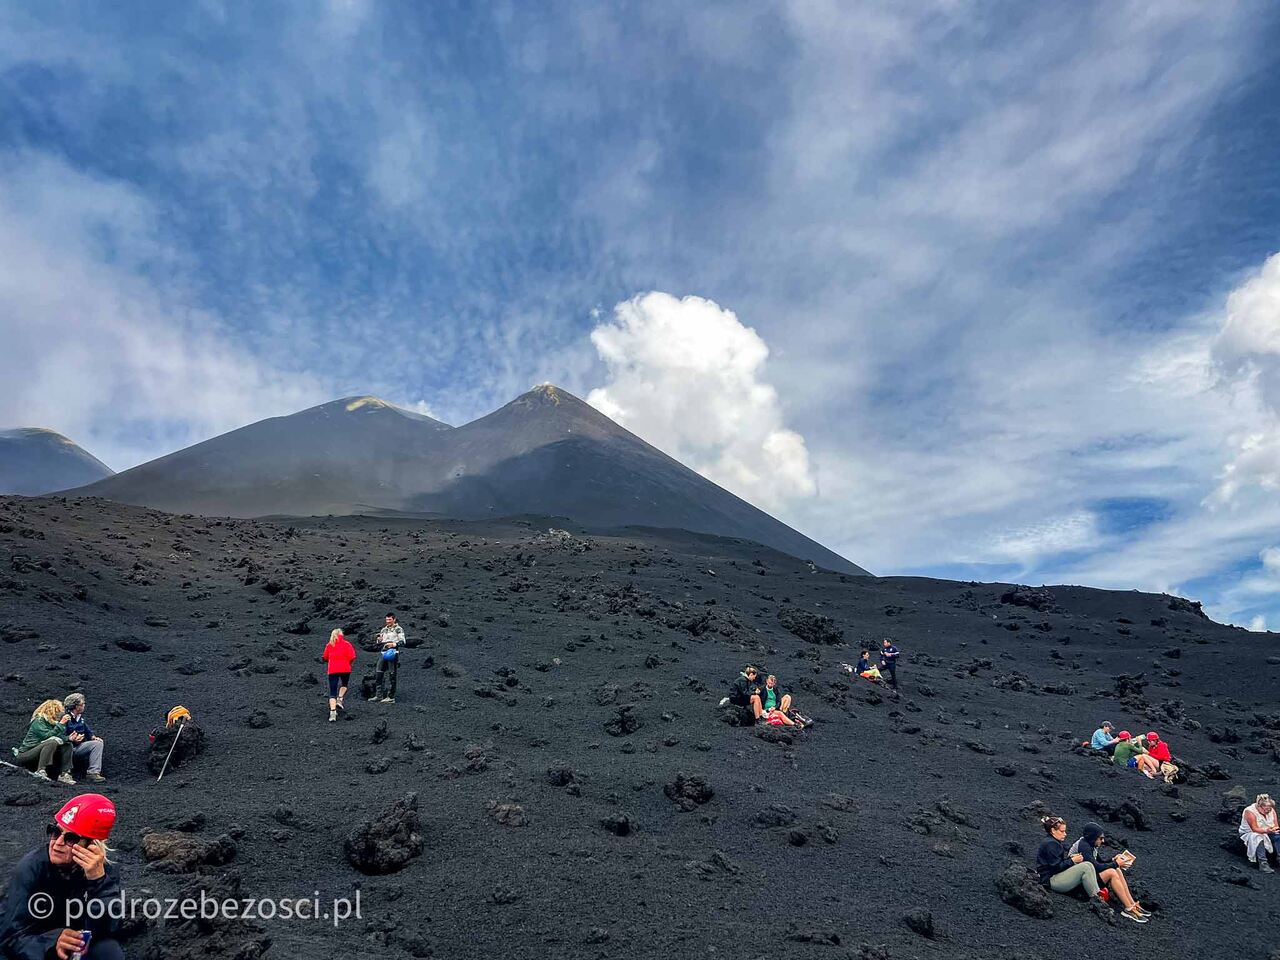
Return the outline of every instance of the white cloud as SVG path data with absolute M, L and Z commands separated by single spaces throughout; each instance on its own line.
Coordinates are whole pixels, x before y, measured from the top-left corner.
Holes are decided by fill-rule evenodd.
M 312 378 L 265 367 L 230 340 L 213 317 L 186 309 L 147 278 L 150 271 L 170 272 L 179 261 L 157 238 L 153 212 L 144 198 L 127 186 L 85 176 L 60 161 L 28 154 L 11 164 L 0 179 L 0 328 L 6 348 L 0 352 L 0 378 L 11 387 L 0 394 L 0 424 L 50 426 L 75 440 L 116 469 L 126 468 L 163 450 L 170 450 L 269 415 L 286 413 L 323 399 Z
M 616 305 L 612 320 L 598 324 L 590 337 L 608 371 L 607 383 L 591 391 L 586 399 L 596 408 L 679 460 L 747 500 L 774 508 L 793 498 L 810 496 L 816 491 L 804 438 L 784 425 L 782 407 L 776 390 L 762 378 L 769 350 L 762 338 L 731 311 L 696 295 L 678 299 L 666 293 L 649 292 Z

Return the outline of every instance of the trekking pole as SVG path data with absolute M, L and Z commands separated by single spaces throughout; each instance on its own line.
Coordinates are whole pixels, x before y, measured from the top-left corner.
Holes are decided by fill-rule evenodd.
M 168 763 L 185 726 L 185 723 L 180 723 L 179 728 L 161 770 L 157 780 L 159 782 L 167 768 Z

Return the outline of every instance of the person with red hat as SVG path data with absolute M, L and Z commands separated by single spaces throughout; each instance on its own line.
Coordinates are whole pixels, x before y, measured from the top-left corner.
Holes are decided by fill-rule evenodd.
M 1152 731 L 1146 734 L 1147 754 L 1159 764 L 1158 770 L 1166 784 L 1172 783 L 1181 769 L 1172 760 L 1170 749 L 1167 743 L 1160 738 L 1157 732 Z
M 19 862 L 10 881 L 0 915 L 0 956 L 9 960 L 68 960 L 77 955 L 89 960 L 124 960 L 124 952 L 115 938 L 117 921 L 109 916 L 108 902 L 122 893 L 114 865 L 107 860 L 108 840 L 116 818 L 116 809 L 111 800 L 101 794 L 82 794 L 66 802 L 48 826 L 48 843 L 29 852 Z M 99 907 L 90 906 L 91 901 L 102 901 Z M 86 951 L 84 933 L 89 933 Z M 75 900 L 74 911 L 67 908 Z

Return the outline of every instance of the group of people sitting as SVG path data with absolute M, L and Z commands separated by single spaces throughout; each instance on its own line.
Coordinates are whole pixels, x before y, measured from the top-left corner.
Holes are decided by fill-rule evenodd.
M 1036 868 L 1039 881 L 1054 892 L 1067 893 L 1081 887 L 1088 896 L 1109 905 L 1113 894 L 1120 903 L 1122 917 L 1140 924 L 1147 923 L 1151 915 L 1131 893 L 1126 874 L 1137 859 L 1127 849 L 1112 857 L 1102 849 L 1107 840 L 1102 825 L 1093 822 L 1085 823 L 1080 837 L 1071 843 L 1067 843 L 1068 825 L 1064 818 L 1048 815 L 1040 820 L 1048 838 L 1041 843 L 1036 855 Z
M 74 761 L 84 759 L 87 766 L 86 779 L 99 784 L 107 779 L 102 775 L 104 740 L 96 735 L 85 719 L 86 697 L 76 691 L 62 700 L 50 699 L 43 702 L 34 710 L 24 738 L 12 751 L 15 765 L 25 768 L 41 779 L 50 779 L 49 770 L 56 770 L 55 776 L 59 782 L 69 785 L 76 783 L 72 775 Z
M 761 679 L 761 671 L 755 665 L 747 665 L 732 685 L 730 694 L 719 702 L 721 708 L 732 705 L 753 718 L 755 723 L 779 726 L 805 727 L 814 721 L 799 713 L 794 707 L 792 694 L 783 692 L 776 675 L 770 674 Z
M 1160 776 L 1166 784 L 1172 783 L 1181 770 L 1173 761 L 1169 745 L 1154 731 L 1135 737 L 1128 730 L 1122 730 L 1112 736 L 1113 724 L 1105 719 L 1088 742 L 1083 745 L 1110 755 L 1114 765 L 1139 770 L 1150 780 Z

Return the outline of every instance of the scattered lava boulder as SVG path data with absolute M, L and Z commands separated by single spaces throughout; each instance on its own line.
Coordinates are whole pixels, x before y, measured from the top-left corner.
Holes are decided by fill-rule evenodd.
M 360 823 L 345 840 L 344 849 L 347 860 L 360 872 L 370 875 L 397 873 L 423 852 L 424 844 L 417 808 L 418 800 L 416 793 L 409 793 L 383 810 L 377 817 Z

